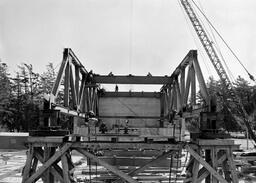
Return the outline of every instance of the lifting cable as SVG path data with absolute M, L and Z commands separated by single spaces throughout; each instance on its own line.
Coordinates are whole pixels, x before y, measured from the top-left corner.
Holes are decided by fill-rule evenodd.
M 210 75 L 213 75 L 211 71 L 210 66 L 209 67 L 208 62 L 205 62 L 206 58 L 203 51 L 199 48 L 201 48 L 201 44 L 198 43 L 198 39 L 195 37 L 194 32 L 189 25 L 190 25 L 190 23 L 187 16 L 186 15 L 184 11 L 180 2 L 180 0 L 177 0 L 180 7 L 181 11 L 183 14 L 185 20 L 187 24 L 188 29 L 193 38 L 194 43 L 198 49 L 199 55 L 200 55 L 202 59 L 208 74 L 208 75 L 212 76 Z
M 91 159 L 89 158 L 87 158 L 89 167 L 89 182 L 91 183 L 92 182 L 91 173 L 92 173 L 91 168 Z M 91 135 L 90 125 L 90 121 L 88 118 L 88 142 L 92 141 L 91 140 L 90 133 Z M 90 154 L 91 153 L 93 153 L 89 150 L 91 149 L 88 149 Z
M 97 179 L 98 167 L 98 163 L 96 162 L 95 172 L 96 176 L 96 181 Z M 97 136 L 96 123 L 95 126 L 95 140 L 97 143 Z M 96 158 L 98 155 L 98 149 L 97 147 L 95 152 Z
M 171 178 L 172 170 L 173 158 L 173 154 L 171 154 L 171 159 L 169 167 L 169 183 L 171 183 Z
M 194 1 L 195 0 L 191 0 L 192 2 L 199 11 L 203 16 L 209 24 L 217 34 L 223 42 L 225 45 L 236 59 L 239 63 L 244 69 L 247 73 L 250 79 L 255 82 L 255 79 L 253 75 L 251 75 L 240 59 L 238 57 L 227 43 L 218 31 L 213 25 L 211 22 L 204 13 L 198 6 Z
M 177 181 L 178 175 L 177 177 L 179 166 L 179 160 L 180 156 L 179 158 L 180 152 L 182 155 L 182 149 L 179 149 L 178 153 L 177 151 L 177 155 L 176 162 L 177 160 L 176 167 L 175 180 L 174 182 L 176 183 Z
M 92 180 L 91 175 L 92 171 L 91 173 L 91 160 L 92 159 L 88 158 L 89 170 L 89 179 L 90 183 L 91 183 Z

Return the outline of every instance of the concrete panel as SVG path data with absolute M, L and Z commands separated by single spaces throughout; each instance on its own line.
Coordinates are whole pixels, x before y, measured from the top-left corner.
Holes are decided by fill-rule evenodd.
M 136 97 L 132 98 L 124 97 L 109 97 L 107 98 L 100 98 L 99 103 L 99 115 L 106 116 L 115 116 L 113 115 L 122 116 L 160 116 L 160 99 L 156 98 L 142 98 Z
M 108 128 L 112 128 L 113 125 L 124 126 L 126 125 L 126 120 L 125 116 L 134 117 L 146 117 L 143 119 L 144 118 L 136 119 L 129 119 L 129 127 L 159 127 L 160 125 L 160 121 L 159 123 L 160 115 L 160 100 L 161 99 L 152 97 L 153 98 L 127 97 L 109 97 L 105 98 L 100 98 L 99 101 L 99 116 L 113 116 L 113 118 L 101 118 L 104 122 L 105 123 L 107 124 Z M 150 116 L 151 117 L 159 117 L 159 118 L 159 119 L 150 119 Z M 117 118 L 116 117 L 120 116 L 118 117 L 123 116 L 123 119 Z

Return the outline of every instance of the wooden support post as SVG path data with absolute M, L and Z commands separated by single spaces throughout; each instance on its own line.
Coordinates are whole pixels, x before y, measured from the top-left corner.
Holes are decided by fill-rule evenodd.
M 238 183 L 238 178 L 236 172 L 236 168 L 233 161 L 233 156 L 231 148 L 228 148 L 227 153 L 227 157 L 231 173 L 232 177 L 232 179 L 233 183 Z
M 173 109 L 174 98 L 173 94 L 174 96 L 173 91 L 173 87 L 170 87 L 168 88 L 169 92 L 169 111 L 172 111 Z
M 79 103 L 79 98 L 80 94 L 79 91 L 80 93 L 79 87 L 80 77 L 80 73 L 79 69 L 80 67 L 79 66 L 75 66 L 75 89 L 77 98 L 76 99 L 78 105 Z
M 192 64 L 190 68 L 191 76 L 191 99 L 192 105 L 195 105 L 196 103 L 196 84 L 195 71 L 193 66 Z
M 194 161 L 192 171 L 192 183 L 198 183 L 198 179 L 197 181 L 198 176 L 199 166 L 199 162 L 194 159 Z
M 30 173 L 32 161 L 34 152 L 34 148 L 31 144 L 29 147 L 29 150 L 27 156 L 26 163 L 24 169 L 22 183 L 25 183 L 25 180 L 29 178 L 30 177 Z
M 211 151 L 208 149 L 206 149 L 205 152 L 205 161 L 210 164 L 211 162 Z M 207 183 L 211 183 L 211 175 L 209 174 L 206 178 L 205 182 Z
M 102 160 L 101 160 L 96 156 L 88 152 L 83 149 L 79 148 L 76 148 L 76 150 L 85 156 L 91 159 L 102 166 L 103 166 L 107 169 L 121 178 L 126 181 L 130 183 L 139 183 L 131 177 L 129 176 L 125 173 L 119 170 L 115 167 L 110 165 Z
M 202 93 L 203 97 L 204 98 L 206 103 L 209 105 L 209 100 L 210 102 L 209 96 L 205 82 L 203 77 L 202 72 L 199 65 L 197 58 L 196 56 L 194 59 L 193 57 L 193 64 L 197 78 L 200 88 L 200 92 Z
M 93 87 L 91 91 L 92 92 L 91 97 L 91 110 L 95 112 L 95 104 L 96 92 L 96 88 Z
M 71 106 L 75 109 L 77 109 L 77 96 L 75 83 L 74 79 L 72 66 L 70 64 L 70 85 L 72 98 L 72 102 L 73 106 Z
M 172 97 L 173 101 L 173 109 L 175 109 L 177 111 L 178 110 L 177 105 L 177 94 L 175 86 L 174 85 L 172 90 L 173 90 L 172 94 L 174 95 Z
M 183 92 L 185 92 L 184 95 L 184 101 L 183 99 L 185 105 L 186 103 L 187 105 L 189 93 L 191 82 L 191 74 L 190 69 L 188 69 L 186 83 L 185 91 Z
M 61 160 L 62 164 L 63 175 L 64 183 L 70 183 L 70 176 L 68 162 L 67 158 L 66 153 L 65 154 L 61 156 Z
M 185 97 L 185 68 L 183 68 L 181 69 L 180 82 L 180 88 L 181 98 L 181 102 L 182 108 L 185 104 L 184 99 L 185 99 L 184 95 Z
M 50 96 L 54 98 L 51 98 L 51 102 L 55 102 L 53 101 L 57 96 L 59 91 L 59 87 L 64 76 L 64 71 L 68 62 L 68 58 L 69 52 L 68 54 L 68 49 L 65 49 L 63 55 L 63 60 L 60 67 L 56 80 L 53 86 L 53 88 L 51 94 L 54 96 Z
M 217 159 L 217 152 L 216 147 L 212 147 L 211 150 L 211 159 L 213 170 L 214 168 L 217 172 L 218 163 L 216 157 Z M 212 179 L 211 183 L 217 183 L 218 182 L 216 178 L 213 176 L 210 178 Z
M 51 176 L 50 173 L 50 168 L 51 167 L 47 168 L 45 172 L 43 174 L 42 179 L 44 183 L 52 183 L 52 177 L 49 176 Z M 46 145 L 42 148 L 44 148 L 43 155 L 44 153 L 43 158 L 43 163 L 47 162 L 47 161 L 50 157 L 50 148 L 46 147 L 48 146 Z
M 176 91 L 177 103 L 177 111 L 182 111 L 182 98 L 179 86 L 178 80 L 175 80 L 175 87 Z
M 40 178 L 43 173 L 54 163 L 59 159 L 60 159 L 63 154 L 72 146 L 72 143 L 66 143 L 63 147 L 58 150 L 60 151 L 58 151 L 46 162 L 32 175 L 27 179 L 24 180 L 24 183 L 32 183 Z
M 165 101 L 164 98 L 165 98 L 164 94 L 165 96 L 164 91 L 162 91 L 160 95 L 160 117 L 164 117 L 164 113 L 165 109 L 164 111 L 165 107 Z
M 85 85 L 86 79 L 86 75 L 83 75 L 82 78 L 81 85 L 80 83 L 80 88 L 78 93 L 80 93 L 76 96 L 78 96 L 78 109 L 82 110 L 80 111 L 83 112 L 84 112 L 84 107 L 85 105 L 84 100 L 85 96 L 84 98 L 85 94 L 84 96 Z
M 217 171 L 212 168 L 205 160 L 201 157 L 188 145 L 186 145 L 186 148 L 193 157 L 208 170 L 216 179 L 222 183 L 227 183 L 227 182 L 223 177 L 219 175 Z
M 69 93 L 70 77 L 70 65 L 68 60 L 68 63 L 66 65 L 65 72 L 64 87 L 64 107 L 68 107 L 69 105 Z

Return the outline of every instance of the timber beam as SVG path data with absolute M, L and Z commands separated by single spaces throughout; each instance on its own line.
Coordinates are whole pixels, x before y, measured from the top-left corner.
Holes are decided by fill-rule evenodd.
M 160 98 L 160 92 L 102 92 L 104 93 L 99 93 L 99 97 L 103 98 L 108 97 L 132 97 L 149 98 Z
M 157 85 L 161 85 L 170 83 L 171 79 L 170 77 L 166 76 L 167 77 L 157 76 L 135 76 L 131 75 L 125 76 L 118 76 L 100 75 L 94 75 L 93 80 L 93 82 L 103 84 L 143 84 L 148 85 L 146 84 Z

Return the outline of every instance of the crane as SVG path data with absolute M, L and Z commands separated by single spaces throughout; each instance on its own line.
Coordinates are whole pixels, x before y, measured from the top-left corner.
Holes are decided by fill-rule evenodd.
M 237 94 L 230 79 L 229 78 L 227 73 L 224 68 L 218 55 L 213 45 L 213 41 L 211 40 L 210 39 L 203 27 L 192 6 L 188 0 L 180 0 L 181 3 L 188 17 L 191 22 L 194 29 L 210 60 L 214 67 L 220 79 L 225 91 L 225 93 L 223 96 L 228 105 L 227 106 L 229 111 L 240 125 L 243 124 L 245 125 L 247 129 L 250 136 L 251 136 L 255 143 L 256 143 L 256 136 L 253 131 L 251 126 L 250 123 L 251 122 L 250 117 L 246 111 L 243 104 L 242 105 L 241 99 Z

